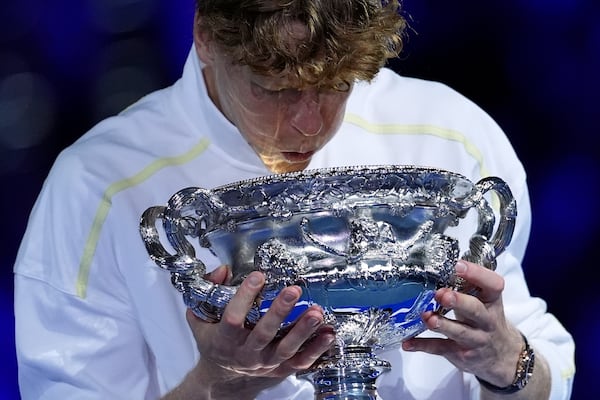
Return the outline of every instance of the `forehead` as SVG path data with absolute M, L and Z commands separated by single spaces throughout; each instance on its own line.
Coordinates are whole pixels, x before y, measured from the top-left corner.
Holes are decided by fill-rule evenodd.
M 224 58 L 220 64 L 224 72 L 223 76 L 227 79 L 239 85 L 246 85 L 255 84 L 267 89 L 279 90 L 280 89 L 304 89 L 316 87 L 328 84 L 330 82 L 316 82 L 311 84 L 302 80 L 295 74 L 287 70 L 281 71 L 270 71 L 270 73 L 264 73 L 255 71 L 251 66 L 237 63 L 228 58 Z
M 276 85 L 274 84 L 293 86 L 293 79 L 289 74 L 284 71 L 267 74 L 254 71 L 252 67 L 248 65 L 237 63 L 233 60 L 225 56 L 222 60 L 218 63 L 225 73 L 223 75 L 226 79 L 235 81 L 253 83 L 261 85 Z
M 277 89 L 288 88 L 301 89 L 306 87 L 307 85 L 289 74 L 283 73 L 268 75 L 261 74 L 253 72 L 250 67 L 244 67 L 245 76 L 250 82 L 268 89 Z

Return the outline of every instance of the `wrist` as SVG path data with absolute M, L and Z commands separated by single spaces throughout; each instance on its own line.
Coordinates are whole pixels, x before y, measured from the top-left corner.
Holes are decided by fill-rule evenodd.
M 223 367 L 211 361 L 202 358 L 191 373 L 194 375 L 197 384 L 207 394 L 209 399 L 227 400 L 236 398 L 236 389 L 239 396 L 239 388 L 236 387 L 236 382 L 242 379 L 242 375 L 234 371 Z
M 280 383 L 284 378 L 254 376 L 249 374 L 237 372 L 231 369 L 226 368 L 208 360 L 202 359 L 200 361 L 191 373 L 195 376 L 196 381 L 199 388 L 208 395 L 208 398 L 215 400 L 227 400 L 254 399 L 263 390 Z
M 482 387 L 486 388 L 490 392 L 502 394 L 510 394 L 519 391 L 525 387 L 532 375 L 535 362 L 535 354 L 533 350 L 530 346 L 525 336 L 521 333 L 523 340 L 523 346 L 518 358 L 514 378 L 510 385 L 502 387 L 499 387 L 488 382 L 476 376 Z

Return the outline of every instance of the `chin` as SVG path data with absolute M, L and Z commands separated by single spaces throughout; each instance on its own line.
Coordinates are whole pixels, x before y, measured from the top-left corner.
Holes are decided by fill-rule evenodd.
M 284 173 L 295 172 L 303 170 L 307 167 L 310 162 L 310 159 L 299 162 L 291 162 L 281 158 L 267 157 L 261 156 L 261 158 L 266 167 L 272 172 L 278 174 Z

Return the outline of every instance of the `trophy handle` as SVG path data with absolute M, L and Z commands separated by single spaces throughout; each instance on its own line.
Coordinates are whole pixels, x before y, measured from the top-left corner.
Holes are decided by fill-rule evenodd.
M 167 235 L 179 236 L 178 239 L 179 245 L 173 246 L 177 252 L 174 256 L 165 249 L 160 240 L 159 233 L 156 227 L 156 221 L 165 219 L 166 206 L 154 206 L 145 210 L 141 218 L 139 229 L 147 251 L 151 259 L 160 267 L 174 273 L 188 274 L 192 270 L 196 270 L 199 274 L 204 274 L 206 270 L 205 265 L 199 260 L 195 258 L 195 251 L 192 245 L 178 232 L 168 232 Z M 179 251 L 184 248 L 186 251 Z
M 197 237 L 202 235 L 207 225 L 213 223 L 222 213 L 224 209 L 223 204 L 206 190 L 198 188 L 187 188 L 175 194 L 170 200 L 167 207 L 161 206 L 150 207 L 142 214 L 139 230 L 150 258 L 161 268 L 171 272 L 171 279 L 173 286 L 183 293 L 184 302 L 198 317 L 206 321 L 213 322 L 219 321 L 226 306 L 237 291 L 238 286 L 230 286 L 215 284 L 203 278 L 206 273 L 206 265 L 196 257 L 194 248 L 185 236 Z M 162 220 L 167 239 L 175 251 L 175 255 L 168 252 L 162 244 L 156 226 L 157 220 Z M 247 318 L 249 323 L 255 323 L 258 319 L 258 309 L 252 309 Z
M 515 222 L 517 215 L 517 204 L 506 182 L 497 177 L 486 177 L 474 184 L 479 191 L 479 196 L 477 208 L 479 212 L 479 226 L 476 234 L 473 235 L 469 243 L 469 249 L 463 257 L 465 260 L 474 262 L 492 270 L 496 270 L 496 258 L 504 251 L 511 240 L 515 227 Z M 494 213 L 491 208 L 483 197 L 490 190 L 496 193 L 500 202 L 499 218 L 495 233 L 493 232 L 495 220 Z

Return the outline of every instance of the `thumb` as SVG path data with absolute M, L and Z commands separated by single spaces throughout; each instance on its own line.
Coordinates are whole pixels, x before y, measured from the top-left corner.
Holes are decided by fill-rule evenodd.
M 231 271 L 227 265 L 221 265 L 216 269 L 206 275 L 205 278 L 206 279 L 213 283 L 219 284 L 223 284 L 231 278 Z

